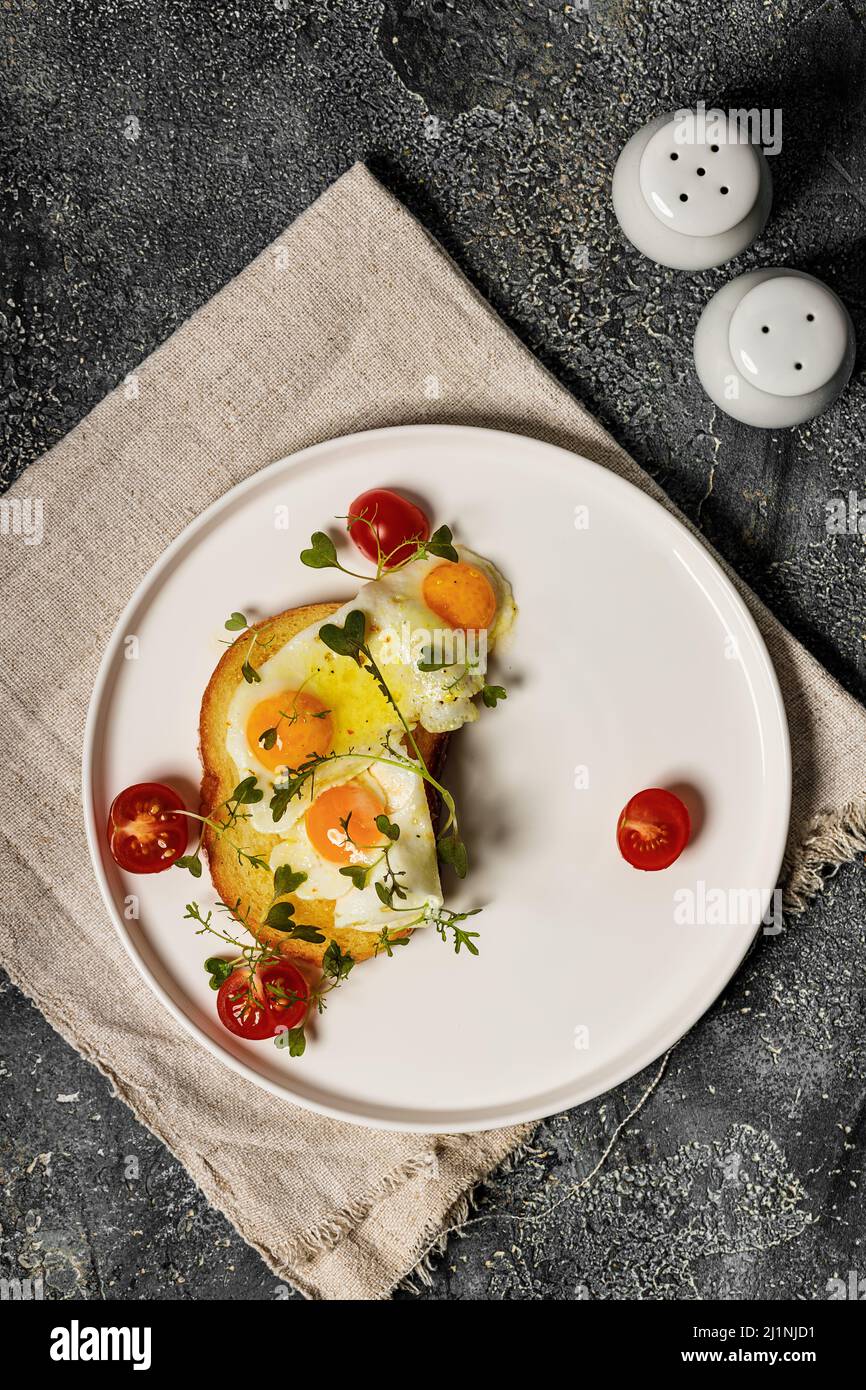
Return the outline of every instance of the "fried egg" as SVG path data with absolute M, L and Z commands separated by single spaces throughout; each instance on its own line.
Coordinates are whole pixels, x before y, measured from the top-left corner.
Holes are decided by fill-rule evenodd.
M 423 781 L 414 772 L 377 763 L 367 772 L 318 793 L 301 819 L 297 820 L 269 857 L 272 870 L 284 864 L 308 875 L 294 895 L 302 901 L 334 900 L 334 926 L 374 931 L 416 923 L 419 915 L 442 906 L 434 835 Z M 377 884 L 387 887 L 396 882 L 406 896 L 393 898 L 395 911 L 378 897 Z M 376 827 L 376 817 L 385 814 L 400 833 L 394 842 Z M 357 886 L 341 869 L 351 866 L 367 868 L 363 887 Z M 297 920 L 304 920 L 300 908 Z

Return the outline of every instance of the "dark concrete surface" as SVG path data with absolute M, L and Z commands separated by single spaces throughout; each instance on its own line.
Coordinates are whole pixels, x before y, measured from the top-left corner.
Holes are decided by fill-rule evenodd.
M 160 0 L 18 0 L 1 11 L 4 104 L 3 477 L 8 481 L 49 446 L 358 157 L 423 218 L 514 329 L 633 452 L 793 630 L 860 699 L 866 692 L 863 536 L 827 536 L 826 503 L 854 488 L 865 498 L 863 371 L 827 417 L 793 431 L 759 434 L 724 418 L 703 396 L 691 370 L 690 343 L 697 314 L 715 289 L 741 268 L 786 263 L 824 277 L 849 305 L 861 341 L 866 340 L 866 10 L 861 0 L 738 0 L 728 5 L 610 0 L 551 6 L 526 0 L 415 0 L 407 5 L 360 0 L 258 0 L 241 6 Z M 718 1004 L 667 1060 L 603 1099 L 545 1123 L 525 1162 L 490 1183 L 464 1239 L 452 1239 L 420 1296 L 439 1299 L 826 1298 L 828 1278 L 866 1272 L 863 1181 L 866 879 L 859 864 L 840 870 L 816 907 L 777 938 L 765 938 Z M 4 985 L 0 1031 L 0 1278 L 43 1274 L 50 1297 L 275 1299 L 286 1294 L 168 1154 L 109 1093 L 106 1081 L 62 1042 L 11 985 Z M 609 179 L 618 148 L 650 114 L 697 100 L 783 110 L 783 148 L 772 164 L 777 200 L 768 229 L 754 248 L 730 266 L 690 277 L 655 267 L 623 244 L 610 210 Z

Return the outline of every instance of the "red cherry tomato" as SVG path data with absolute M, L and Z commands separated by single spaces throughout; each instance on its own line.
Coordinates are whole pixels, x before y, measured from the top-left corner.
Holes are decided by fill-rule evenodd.
M 220 987 L 217 999 L 217 1010 L 221 1022 L 230 1032 L 249 1040 L 261 1040 L 273 1037 L 280 1031 L 298 1026 L 306 1015 L 309 999 L 309 988 L 301 972 L 288 962 L 273 962 L 259 969 L 251 983 L 249 968 L 242 967 L 234 971 Z
M 188 839 L 188 821 L 186 816 L 177 812 L 184 812 L 184 802 L 171 787 L 156 783 L 140 783 L 126 788 L 115 798 L 110 809 L 107 830 L 110 853 L 120 867 L 130 872 L 145 874 L 160 872 L 171 867 L 186 850 Z
M 224 1027 L 234 1034 L 250 1040 L 261 1040 L 274 1036 L 274 1028 L 270 1012 L 262 995 L 258 979 L 251 980 L 250 969 L 241 968 L 234 971 L 223 983 L 218 991 L 217 1004 L 218 1015 Z
M 360 495 L 350 506 L 347 523 L 352 539 L 361 553 L 374 562 L 378 561 L 377 537 L 382 556 L 387 558 L 386 568 L 390 568 L 408 558 L 414 550 L 414 542 L 428 540 L 430 532 L 428 519 L 420 508 L 396 492 L 386 489 L 372 489 Z
M 620 852 L 629 864 L 638 869 L 650 871 L 665 869 L 675 862 L 689 841 L 691 828 L 689 814 L 683 802 L 673 793 L 663 789 L 651 788 L 642 791 L 631 798 L 620 815 L 617 828 L 617 841 Z
M 298 969 L 286 960 L 265 965 L 259 973 L 273 1024 L 273 1035 L 279 1030 L 297 1027 L 305 1017 L 309 1002 L 309 987 L 304 977 Z

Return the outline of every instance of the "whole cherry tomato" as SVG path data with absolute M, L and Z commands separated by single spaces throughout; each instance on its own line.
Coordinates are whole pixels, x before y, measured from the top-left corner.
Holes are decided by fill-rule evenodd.
M 377 564 L 382 557 L 384 568 L 391 568 L 409 558 L 415 548 L 415 542 L 428 540 L 430 532 L 428 519 L 419 507 L 394 491 L 379 488 L 367 491 L 354 500 L 349 510 L 347 525 L 353 541 L 360 552 Z

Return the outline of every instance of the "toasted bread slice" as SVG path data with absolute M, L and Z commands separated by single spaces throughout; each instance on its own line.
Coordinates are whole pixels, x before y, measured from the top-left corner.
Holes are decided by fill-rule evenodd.
M 240 861 L 228 839 L 249 853 L 267 859 L 279 842 L 279 836 L 257 832 L 248 820 L 240 819 L 226 838 L 206 826 L 203 841 L 214 886 L 221 900 L 245 912 L 249 906 L 249 929 L 263 942 L 289 957 L 318 964 L 332 939 L 357 962 L 372 957 L 378 932 L 334 928 L 334 901 L 302 901 L 291 895 L 286 900 L 295 904 L 296 920 L 316 927 L 327 939 L 318 944 L 292 939 L 263 925 L 272 901 L 273 880 L 267 872 Z M 251 644 L 246 631 L 228 648 L 215 669 L 204 694 L 200 715 L 200 755 L 202 763 L 201 814 L 219 819 L 222 807 L 243 777 L 226 749 L 229 705 L 242 678 L 242 668 Z M 323 623 L 340 605 L 325 602 L 291 609 L 258 624 L 252 629 L 268 640 L 267 648 L 257 642 L 249 658 L 254 668 L 260 666 L 296 634 L 316 623 Z M 423 757 L 432 775 L 437 776 L 444 759 L 448 734 L 429 735 L 420 725 L 414 733 Z M 439 811 L 438 797 L 428 782 L 426 786 L 434 828 Z

